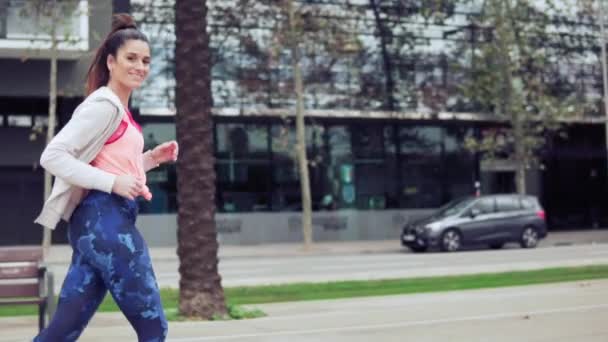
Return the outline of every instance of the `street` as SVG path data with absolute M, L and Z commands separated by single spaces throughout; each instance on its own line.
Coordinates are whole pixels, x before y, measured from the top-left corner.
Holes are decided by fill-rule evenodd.
M 608 279 L 544 285 L 465 291 L 303 302 L 255 305 L 269 315 L 269 317 L 239 321 L 193 322 L 170 322 L 168 341 L 176 342 L 219 341 L 262 342 L 306 341 L 311 342 L 364 342 L 375 341 L 390 342 L 413 341 L 422 342 L 441 341 L 460 342 L 483 341 L 500 342 L 504 341 L 565 342 L 604 342 L 608 340 Z M 103 313 L 95 316 L 79 341 L 87 342 L 116 341 L 134 341 L 136 337 L 125 319 L 118 313 Z M 20 342 L 32 337 L 36 329 L 36 317 L 0 318 L 3 333 L 0 337 L 0 342 Z
M 565 266 L 575 266 L 597 264 L 608 264 L 608 244 L 581 244 L 572 246 L 547 246 L 534 249 L 508 248 L 501 250 L 482 249 L 452 253 L 434 253 L 414 254 L 397 246 L 387 253 L 330 255 L 243 257 L 221 259 L 219 267 L 223 285 L 227 287 L 236 286 L 301 282 L 318 282 L 348 280 L 358 280 L 476 273 L 534 269 Z M 160 286 L 177 288 L 179 279 L 177 258 L 155 258 L 153 254 L 155 271 Z M 56 289 L 59 290 L 67 271 L 67 262 L 50 264 L 55 274 Z

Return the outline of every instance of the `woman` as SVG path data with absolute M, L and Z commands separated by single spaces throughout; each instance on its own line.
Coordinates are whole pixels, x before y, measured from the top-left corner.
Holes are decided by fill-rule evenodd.
M 151 195 L 146 185 L 145 172 L 163 163 L 177 160 L 178 148 L 176 141 L 164 143 L 142 154 L 144 142 L 140 127 L 133 119 L 127 108 L 131 92 L 142 84 L 149 73 L 150 63 L 150 48 L 146 36 L 137 29 L 132 18 L 127 14 L 114 15 L 112 30 L 101 45 L 89 69 L 87 80 L 87 98 L 78 107 L 70 120 L 45 149 L 41 157 L 41 165 L 56 177 L 52 192 L 36 222 L 53 229 L 61 218 L 69 222 L 68 238 L 73 249 L 72 261 L 59 296 L 57 310 L 49 325 L 33 341 L 76 341 L 108 291 L 136 331 L 139 341 L 165 341 L 167 326 L 147 246 L 134 225 L 138 209 L 135 200 L 139 195 L 150 201 Z

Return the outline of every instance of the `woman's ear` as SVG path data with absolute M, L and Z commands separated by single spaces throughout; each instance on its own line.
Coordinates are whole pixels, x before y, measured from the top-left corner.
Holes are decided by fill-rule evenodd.
M 115 59 L 113 55 L 109 54 L 108 54 L 106 62 L 107 67 L 111 74 L 113 66 L 115 62 Z

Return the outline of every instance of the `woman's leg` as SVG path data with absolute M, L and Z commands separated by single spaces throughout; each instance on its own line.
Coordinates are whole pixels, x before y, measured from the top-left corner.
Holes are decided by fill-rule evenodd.
M 134 202 L 126 200 L 115 195 L 108 196 L 98 202 L 99 218 L 93 229 L 94 238 L 80 241 L 79 248 L 86 257 L 88 261 L 98 272 L 107 288 L 123 313 L 132 325 L 138 336 L 139 341 L 154 342 L 164 341 L 167 333 L 167 324 L 149 254 L 148 249 L 138 230 L 134 226 L 137 210 Z
M 68 233 L 68 238 L 73 249 L 72 259 L 59 296 L 57 309 L 49 325 L 33 341 L 76 341 L 102 301 L 107 291 L 103 280 L 94 267 L 87 263 L 86 259 L 78 248 L 78 242 L 86 233 L 85 225 L 91 222 L 90 212 L 85 205 L 80 207 L 75 211 L 71 221 Z
M 124 237 L 129 244 L 136 247 L 130 251 L 129 258 L 113 258 L 113 272 L 108 272 L 103 278 L 114 299 L 135 330 L 140 342 L 160 342 L 165 340 L 168 327 L 164 313 L 158 288 L 147 247 L 138 232 Z
M 76 341 L 102 301 L 106 293 L 106 289 L 102 280 L 91 266 L 83 263 L 81 258 L 75 252 L 71 264 L 63 284 L 59 297 L 57 309 L 49 325 L 33 341 L 49 341 L 53 342 L 58 341 Z

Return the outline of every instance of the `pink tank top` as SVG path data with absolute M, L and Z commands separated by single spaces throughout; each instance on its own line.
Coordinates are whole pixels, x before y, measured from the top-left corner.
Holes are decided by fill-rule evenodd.
M 91 163 L 91 165 L 108 172 L 117 175 L 132 175 L 145 184 L 146 182 L 146 176 L 143 163 L 143 157 L 144 141 L 141 128 L 134 120 L 130 112 L 126 110 L 127 118 L 123 118 L 123 120 L 117 129 L 108 140 L 95 158 Z M 143 192 L 140 195 L 147 199 L 151 199 L 151 193 L 146 185 Z

